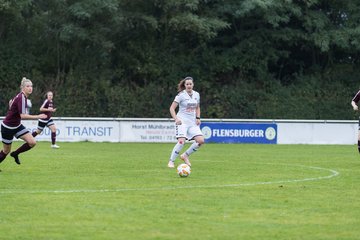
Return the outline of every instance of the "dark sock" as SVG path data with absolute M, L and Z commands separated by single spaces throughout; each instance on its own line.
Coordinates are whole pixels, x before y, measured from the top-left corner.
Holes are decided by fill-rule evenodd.
M 358 141 L 358 150 L 360 154 L 360 141 Z
M 51 134 L 51 139 L 53 146 L 55 144 L 56 140 L 56 134 L 57 133 L 53 132 Z
M 39 134 L 35 131 L 33 133 L 32 131 L 32 136 L 35 137 Z
M 0 152 L 0 163 L 6 158 L 7 154 L 4 153 L 3 150 Z
M 19 147 L 16 151 L 13 152 L 14 154 L 19 155 L 19 154 L 27 151 L 31 149 L 31 147 L 27 144 L 29 143 L 24 143 L 23 145 Z
M 20 160 L 18 156 L 20 153 L 25 152 L 31 149 L 31 147 L 27 144 L 29 143 L 25 143 L 21 146 L 15 151 L 10 154 L 15 160 L 16 163 L 19 164 L 20 164 Z

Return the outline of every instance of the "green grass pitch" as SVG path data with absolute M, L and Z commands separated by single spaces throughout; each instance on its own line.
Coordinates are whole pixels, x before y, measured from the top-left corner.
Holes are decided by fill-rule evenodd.
M 360 239 L 360 157 L 355 146 L 331 145 L 263 145 L 241 144 L 205 144 L 198 152 L 191 156 L 192 172 L 188 178 L 178 178 L 175 169 L 167 169 L 167 161 L 174 144 L 118 143 L 59 143 L 60 149 L 51 149 L 48 142 L 39 142 L 35 149 L 20 155 L 22 163 L 19 167 L 10 156 L 0 166 L 0 239 L 270 239 Z M 13 148 L 19 146 L 20 142 L 15 142 Z

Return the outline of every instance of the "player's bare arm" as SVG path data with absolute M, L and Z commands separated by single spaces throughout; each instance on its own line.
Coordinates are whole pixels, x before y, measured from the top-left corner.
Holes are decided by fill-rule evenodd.
M 172 117 L 175 121 L 176 125 L 180 125 L 182 124 L 181 119 L 177 118 L 177 116 L 176 111 L 175 111 L 178 106 L 178 103 L 174 101 L 173 101 L 170 107 L 170 113 Z
M 357 104 L 353 101 L 352 100 L 351 104 L 354 110 L 357 111 L 358 109 L 358 108 Z

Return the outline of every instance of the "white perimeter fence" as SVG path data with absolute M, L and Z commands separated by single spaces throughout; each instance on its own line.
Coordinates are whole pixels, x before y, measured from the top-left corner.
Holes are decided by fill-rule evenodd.
M 253 143 L 292 144 L 353 144 L 357 143 L 358 121 L 352 120 L 347 121 L 329 120 L 287 120 L 251 119 L 202 119 L 202 123 L 201 127 L 207 142 Z M 90 141 L 95 142 L 175 142 L 175 126 L 173 120 L 164 118 L 85 118 L 55 117 L 53 119 L 57 128 L 57 141 L 64 142 Z M 50 141 L 50 130 L 46 127 L 44 131 L 40 136 L 36 136 L 38 141 Z M 22 123 L 32 131 L 36 129 L 38 121 L 26 120 Z

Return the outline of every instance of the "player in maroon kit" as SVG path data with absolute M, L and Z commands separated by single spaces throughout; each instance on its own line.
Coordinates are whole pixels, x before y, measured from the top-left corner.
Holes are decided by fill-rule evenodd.
M 56 111 L 56 108 L 54 107 L 53 98 L 53 92 L 49 91 L 46 94 L 46 98 L 40 108 L 40 112 L 46 114 L 47 117 L 44 119 L 39 119 L 38 122 L 38 127 L 32 134 L 33 138 L 34 137 L 41 133 L 45 127 L 46 126 L 50 128 L 51 132 L 51 139 L 52 143 L 51 147 L 56 149 L 60 148 L 56 143 L 56 127 L 54 121 L 50 118 L 52 117 L 52 113 Z
M 3 150 L 0 151 L 0 163 L 4 160 L 9 153 L 14 158 L 16 163 L 19 164 L 21 163 L 18 155 L 23 152 L 28 151 L 36 145 L 36 141 L 29 131 L 21 123 L 21 119 L 33 119 L 46 118 L 46 114 L 32 115 L 28 114 L 27 109 L 27 99 L 33 90 L 33 86 L 31 80 L 24 77 L 21 82 L 21 92 L 14 97 L 9 103 L 9 109 L 6 116 L 1 125 L 1 130 L 3 146 Z M 14 135 L 16 138 L 20 138 L 26 142 L 21 146 L 17 150 L 10 153 L 13 139 Z
M 358 105 L 357 105 L 360 100 L 360 89 L 353 98 L 351 102 L 351 104 L 354 110 L 357 111 L 359 110 Z M 358 144 L 358 150 L 360 154 L 360 117 L 359 119 L 359 124 L 358 139 L 357 146 Z

